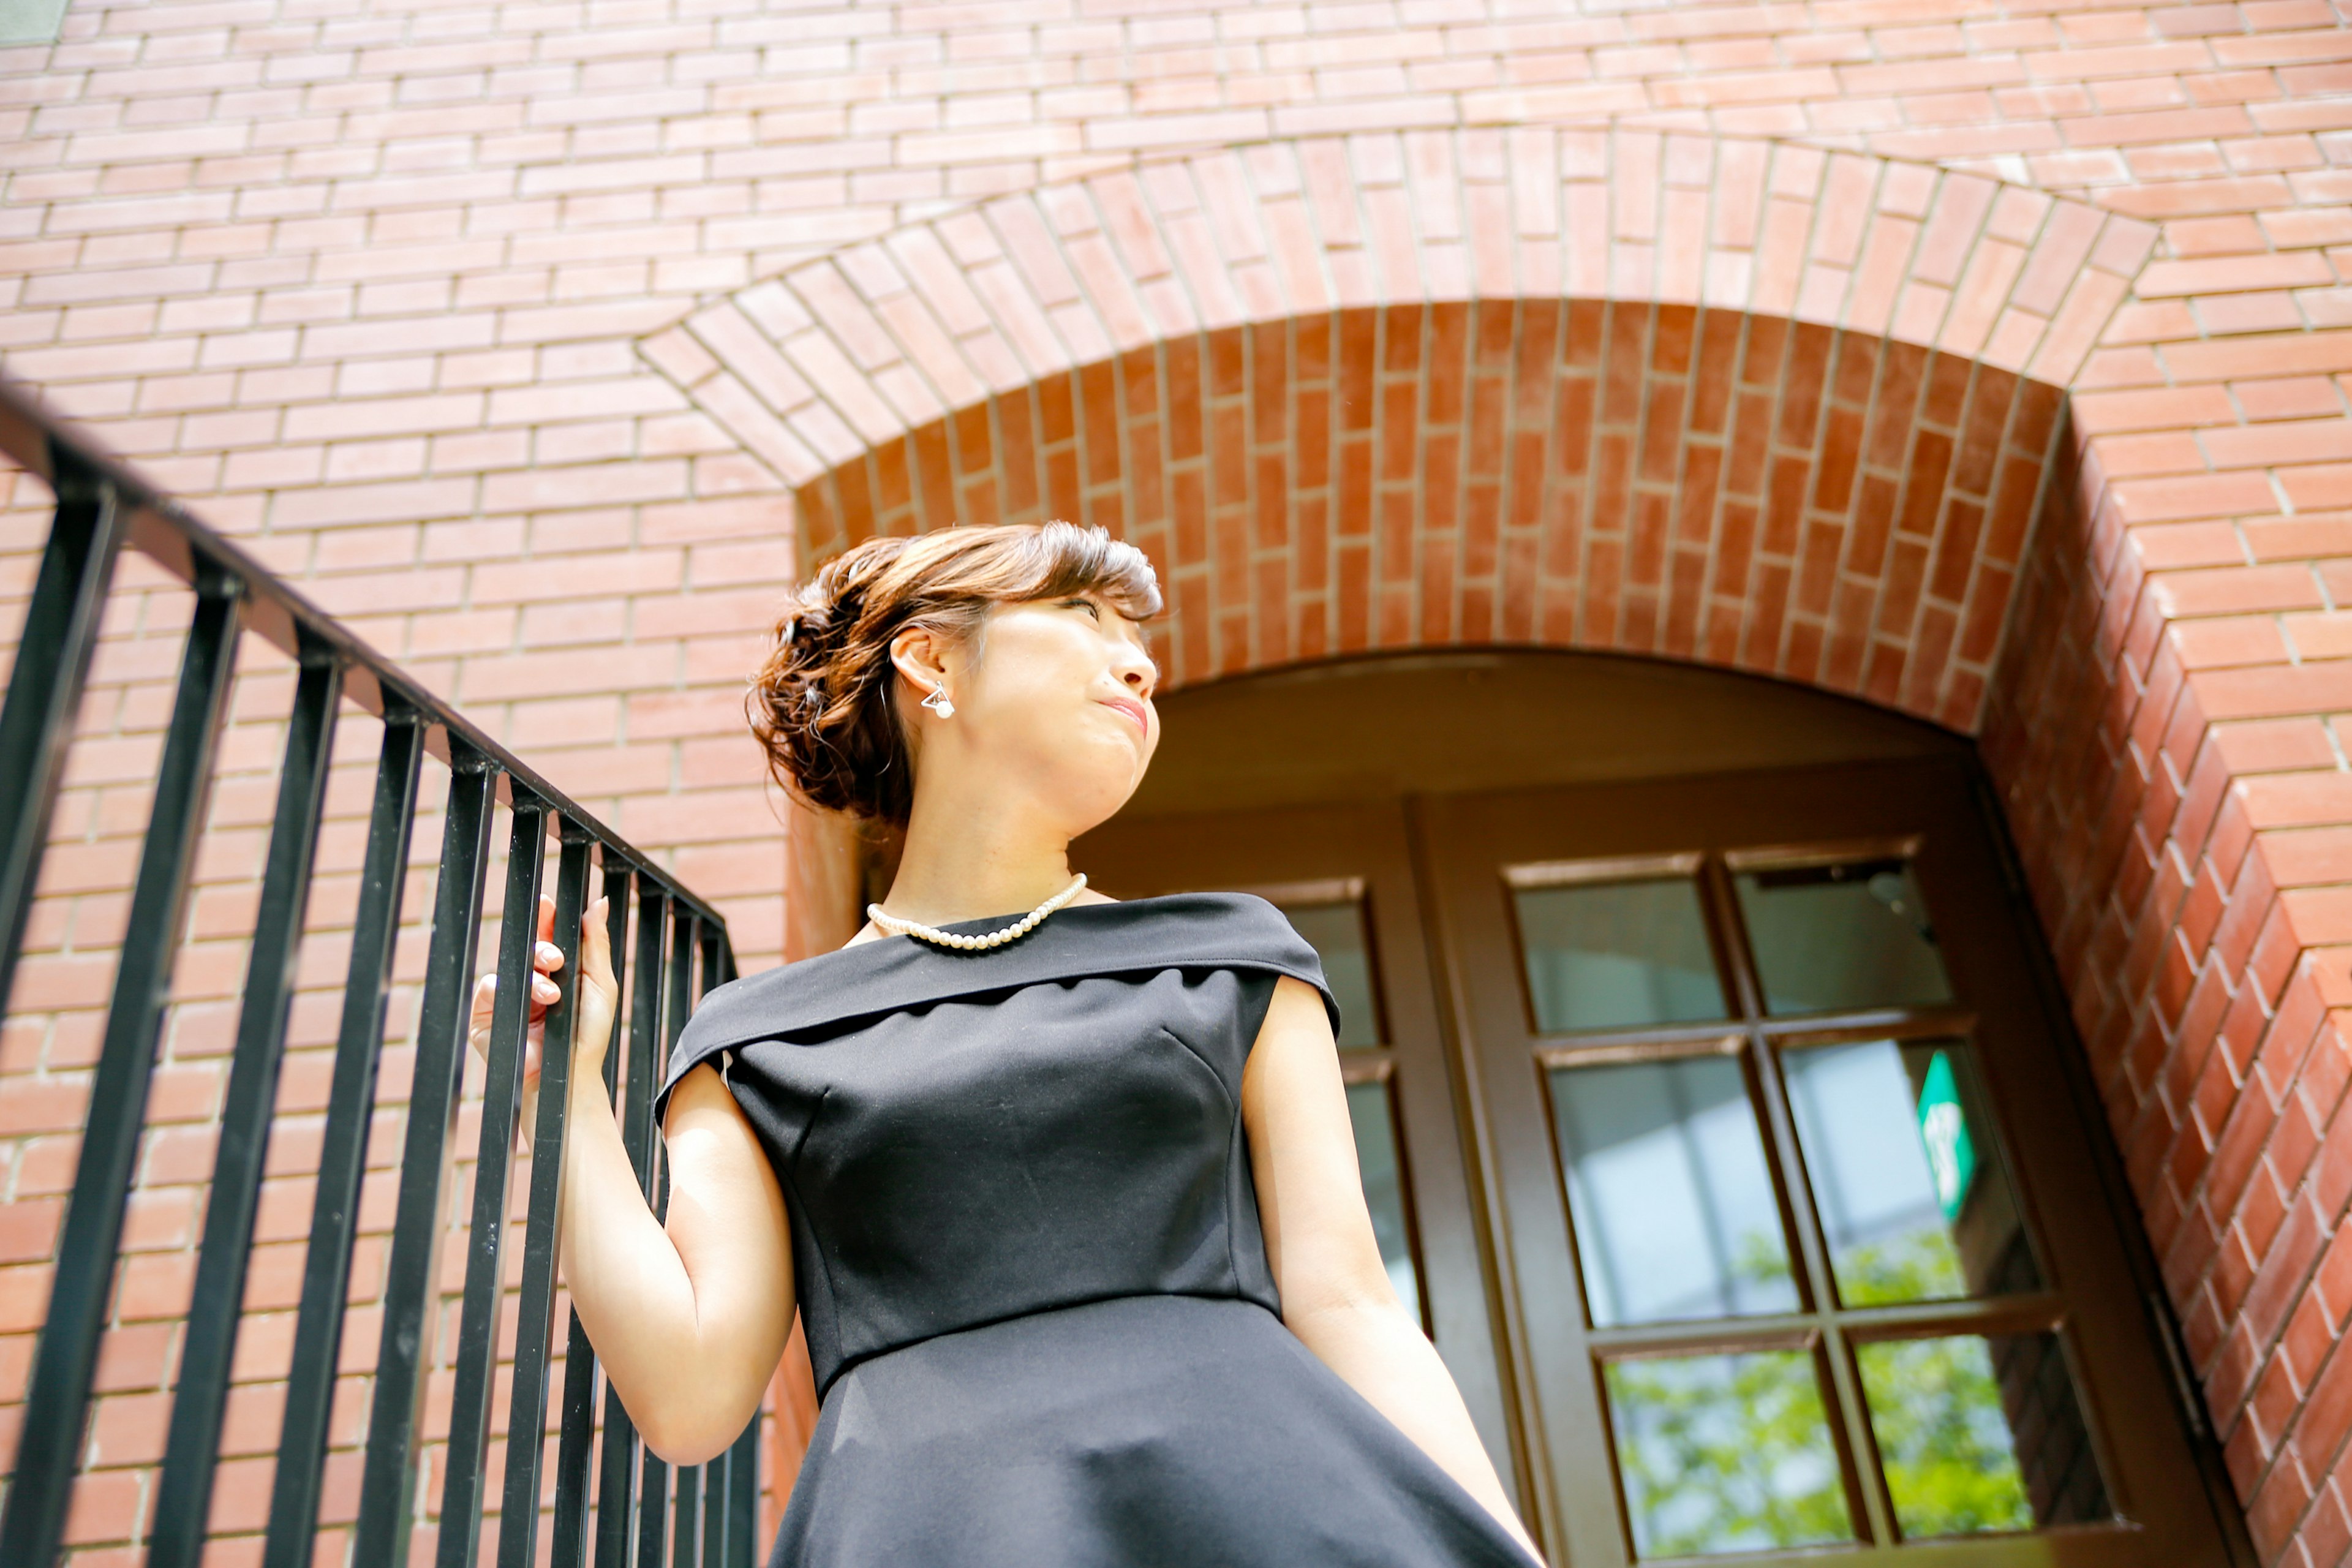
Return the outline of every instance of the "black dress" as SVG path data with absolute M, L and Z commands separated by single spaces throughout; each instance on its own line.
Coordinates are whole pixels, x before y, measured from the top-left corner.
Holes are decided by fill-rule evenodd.
M 774 1551 L 779 1568 L 1438 1567 L 1528 1568 L 1529 1557 L 1473 1498 L 1284 1328 L 1260 1227 L 1238 1100 L 1244 1060 L 1283 974 L 1312 983 L 1333 1006 L 1315 954 L 1271 904 L 1243 895 L 1186 895 L 1064 909 L 1023 940 L 987 952 L 953 952 L 901 936 L 859 944 L 730 984 L 706 997 L 675 1048 L 663 1094 L 693 1065 L 717 1058 L 777 1171 L 790 1212 L 797 1292 L 823 1409 Z M 947 929 L 980 933 L 1006 922 L 989 919 Z

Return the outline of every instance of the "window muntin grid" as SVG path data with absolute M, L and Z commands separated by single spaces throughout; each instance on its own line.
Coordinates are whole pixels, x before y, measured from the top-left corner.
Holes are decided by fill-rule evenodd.
M 1902 1540 L 1997 1532 L 2110 1520 L 2112 1512 L 2065 1351 L 2063 1306 L 2045 1290 L 1969 1034 L 1933 938 L 1909 844 L 1514 867 L 1507 870 L 1541 1074 L 1631 1544 L 1638 1557 L 1697 1556 L 1856 1539 L 1858 1500 L 1873 1490 Z M 1601 1023 L 1556 994 L 1547 998 L 1538 943 L 1561 925 L 1529 920 L 1529 894 L 1631 886 L 1675 887 L 1675 902 L 1699 911 L 1735 1036 L 1709 1018 L 1664 1016 Z M 1615 1190 L 1650 1199 L 1608 1210 L 1592 1151 L 1610 1144 L 1590 1102 L 1647 1074 L 1654 1179 L 1647 1186 L 1619 1171 Z M 1700 1233 L 1698 1194 L 1711 1190 L 1738 1209 L 1738 1224 L 1716 1224 L 1707 1281 L 1681 1294 L 1629 1279 L 1624 1237 Z M 1843 1470 L 1843 1501 L 1833 1509 L 1813 1483 L 1789 1480 L 1822 1453 L 1805 1399 L 1819 1397 L 1819 1430 Z M 1683 1503 L 1660 1489 L 1675 1440 L 1685 1446 L 1674 1463 L 1714 1492 Z M 1743 1181 L 1709 1164 L 1707 1124 L 1715 1152 L 1750 1147 Z M 1761 1379 L 1778 1393 L 1742 1403 L 1706 1393 Z M 1752 1279 L 1744 1295 L 1726 1237 L 1742 1237 Z M 1687 928 L 1675 932 L 1671 955 L 1684 970 L 1697 949 Z M 1916 1268 L 1886 1268 L 1888 1240 L 1921 1254 Z M 1677 1114 L 1660 1116 L 1659 1095 L 1686 1079 Z M 1790 1261 L 1787 1289 L 1770 1300 L 1774 1260 Z M 1859 959 L 1834 951 L 1841 929 L 1864 950 Z M 1668 1177 L 1668 1142 L 1680 1144 L 1682 1179 Z M 1619 961 L 1638 966 L 1642 955 L 1618 932 Z M 1974 1492 L 1943 1484 L 1965 1471 L 1978 1478 Z M 1753 928 L 1792 916 L 1796 932 Z M 1786 1448 L 1784 1469 L 1757 1464 Z

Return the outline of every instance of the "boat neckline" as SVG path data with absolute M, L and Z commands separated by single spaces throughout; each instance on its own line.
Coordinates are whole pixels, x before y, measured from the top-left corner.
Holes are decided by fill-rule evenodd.
M 1207 899 L 1226 900 L 1255 900 L 1258 896 L 1235 890 L 1199 890 L 1160 894 L 1066 906 L 1048 916 L 1050 921 L 1090 911 L 1124 910 L 1155 903 Z M 971 951 L 945 949 L 906 933 L 885 933 L 866 942 L 853 941 L 779 967 L 791 968 L 825 958 L 902 941 L 920 949 L 945 953 Z M 1024 910 L 963 919 L 940 925 L 934 929 L 961 935 L 983 935 L 1001 922 L 1017 922 L 1030 912 Z M 1027 935 L 1033 936 L 1045 928 L 1043 922 Z

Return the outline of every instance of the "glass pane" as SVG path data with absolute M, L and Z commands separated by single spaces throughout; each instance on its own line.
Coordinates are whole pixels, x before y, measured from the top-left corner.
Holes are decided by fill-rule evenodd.
M 1850 1307 L 1993 1294 L 2034 1289 L 2039 1278 L 2012 1190 L 2005 1175 L 1969 1046 L 1958 1040 L 1876 1041 L 1790 1049 L 1782 1058 L 1799 1135 L 1842 1299 Z
M 1696 1057 L 1632 1064 L 1556 1068 L 1549 1074 L 1562 1168 L 1566 1173 L 1579 1257 L 1594 1323 L 1599 1326 L 1788 1310 L 1799 1306 L 1773 1186 L 1744 1076 L 1734 1058 Z
M 1696 885 L 1685 878 L 1520 889 L 1515 898 L 1538 1028 L 1548 1033 L 1710 1020 L 1727 1016 L 1727 1008 L 1711 953 Z
M 2009 1531 L 2105 1520 L 2112 1514 L 2056 1336 L 2042 1333 L 1998 1337 L 1960 1336 L 1862 1345 L 1857 1356 L 1888 1487 L 1901 1530 L 1910 1539 Z
M 1338 1045 L 1343 1049 L 1376 1047 L 1383 1041 L 1360 903 L 1354 901 L 1339 902 L 1283 908 L 1283 912 L 1301 936 L 1316 949 L 1341 1015 Z
M 1390 1085 L 1383 1080 L 1349 1084 L 1347 1093 L 1362 1184 L 1384 1265 L 1400 1300 L 1426 1322 L 1407 1221 Z
M 1790 1350 L 1612 1363 L 1605 1371 L 1617 1455 L 1637 1556 L 1671 1557 L 1792 1547 L 1853 1540 L 1846 1500 L 1812 1359 Z
M 1868 1006 L 1931 1005 L 1949 1001 L 1951 995 L 1926 908 L 1907 861 L 1886 858 L 1816 866 L 1759 869 L 1739 873 L 1736 884 L 1769 1013 L 1785 1014 Z

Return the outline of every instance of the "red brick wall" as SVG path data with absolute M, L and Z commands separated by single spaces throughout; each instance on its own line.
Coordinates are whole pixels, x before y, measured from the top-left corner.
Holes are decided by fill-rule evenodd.
M 749 963 L 781 950 L 782 833 L 736 726 L 738 684 L 805 528 L 812 540 L 989 512 L 1102 514 L 1150 538 L 1179 592 L 1172 648 L 1187 679 L 1331 647 L 1526 637 L 1728 660 L 1866 693 L 1984 734 L 2264 1559 L 2328 1564 L 2343 1555 L 2348 1253 L 2336 1243 L 2352 1168 L 2342 1089 L 2352 781 L 2334 718 L 2350 707 L 2351 310 L 2335 247 L 2352 243 L 2352 31 L 2327 4 L 1644 5 L 1533 17 L 1479 4 L 789 6 L 742 0 L 511 8 L 198 0 L 71 5 L 58 47 L 0 51 L 0 357 L 728 905 Z M 134 600 L 59 831 L 78 872 L 50 882 L 30 976 L 53 988 L 0 1037 L 0 1396 L 21 1385 L 128 848 L 173 598 Z M 104 1415 L 112 1508 L 83 1512 L 92 1562 L 128 1553 L 169 1376 L 170 1295 L 126 1311 Z M 2019 376 L 2001 458 L 2050 474 L 2027 553 L 1995 481 L 1921 466 L 1971 428 L 1936 392 L 1957 375 L 1972 399 Z M 150 1155 L 138 1232 L 158 1271 L 184 1270 L 205 1162 Z M 153 1145 L 203 1137 L 219 1044 L 183 1020 Z M 39 500 L 21 482 L 0 515 L 0 592 L 21 599 Z M 2053 465 L 2022 419 L 2035 384 L 2067 394 Z M 265 776 L 273 749 L 265 671 L 241 767 Z M 236 952 L 228 937 L 181 991 L 220 999 Z M 1827 391 L 1810 438 L 1785 417 L 1813 363 Z M 224 792 L 213 837 L 251 836 L 251 790 Z M 334 907 L 324 907 L 307 985 L 331 984 Z M 2007 665 L 1968 628 L 2010 601 Z M 1168 166 L 1157 156 L 1271 140 L 1270 147 Z M 301 1205 L 298 1138 L 272 1200 Z M 225 933 L 240 861 L 215 866 Z M 285 1326 L 258 1300 L 248 1340 Z

